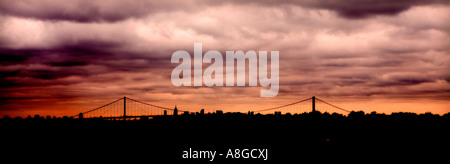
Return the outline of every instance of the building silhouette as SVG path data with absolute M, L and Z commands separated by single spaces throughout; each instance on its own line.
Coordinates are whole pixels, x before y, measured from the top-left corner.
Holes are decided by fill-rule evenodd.
M 173 115 L 176 116 L 178 115 L 178 110 L 176 106 L 175 107 L 173 111 L 174 112 Z

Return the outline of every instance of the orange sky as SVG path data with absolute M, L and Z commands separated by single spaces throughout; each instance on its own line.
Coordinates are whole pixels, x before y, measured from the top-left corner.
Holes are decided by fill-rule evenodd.
M 384 113 L 389 114 L 393 112 L 410 112 L 421 113 L 430 112 L 442 115 L 449 112 L 448 108 L 450 104 L 447 100 L 437 100 L 414 98 L 407 99 L 391 98 L 368 98 L 362 99 L 335 97 L 336 98 L 317 97 L 323 100 L 347 110 L 352 110 L 357 111 L 361 110 L 367 113 L 374 111 L 378 113 Z M 143 101 L 151 104 L 169 108 L 173 108 L 176 104 L 179 110 L 194 112 L 198 112 L 204 108 L 206 113 L 221 110 L 225 112 L 241 112 L 246 113 L 249 111 L 253 111 L 275 107 L 292 103 L 310 97 L 302 97 L 298 99 L 284 98 L 246 98 L 235 100 L 219 100 L 207 102 L 203 102 L 192 97 L 191 101 L 166 101 L 162 100 L 157 102 Z M 43 100 L 23 101 L 27 103 L 20 103 L 16 104 L 17 108 L 2 111 L 2 116 L 8 115 L 13 117 L 18 116 L 25 117 L 29 115 L 33 116 L 37 114 L 44 116 L 50 115 L 59 117 L 76 115 L 80 112 L 85 112 L 111 102 L 116 99 L 100 100 L 87 100 L 83 98 L 75 98 L 71 99 L 63 99 L 58 102 L 58 100 Z M 300 113 L 311 111 L 311 100 L 300 105 L 294 105 L 293 109 L 284 108 L 280 111 L 294 113 L 297 111 Z M 348 113 L 330 107 L 319 102 L 316 102 L 316 110 L 323 112 L 335 112 L 344 114 Z M 272 113 L 280 110 L 272 110 L 267 113 Z M 117 107 L 117 109 L 122 110 L 122 106 Z M 134 97 L 129 97 L 134 99 Z

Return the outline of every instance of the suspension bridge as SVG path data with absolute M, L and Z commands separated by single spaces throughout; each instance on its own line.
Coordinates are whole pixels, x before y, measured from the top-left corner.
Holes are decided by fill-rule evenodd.
M 194 112 L 178 110 L 176 106 L 173 108 L 169 108 L 151 104 L 130 98 L 126 97 L 123 97 L 114 101 L 99 107 L 78 114 L 72 117 L 81 119 L 88 118 L 115 119 L 142 118 L 146 118 L 160 116 L 176 116 L 180 114 L 189 114 Z M 292 103 L 271 108 L 264 109 L 251 111 L 251 113 L 267 115 L 268 114 L 298 114 L 318 111 L 322 112 L 335 113 L 349 113 L 350 111 L 337 106 L 320 99 L 313 96 L 309 98 Z M 200 114 L 204 114 L 203 109 Z

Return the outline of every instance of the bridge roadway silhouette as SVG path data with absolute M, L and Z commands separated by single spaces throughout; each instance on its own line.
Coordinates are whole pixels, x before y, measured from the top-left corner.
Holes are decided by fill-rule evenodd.
M 177 109 L 177 107 L 173 108 L 169 108 L 155 105 L 147 103 L 127 97 L 123 97 L 119 99 L 104 105 L 85 112 L 80 113 L 71 117 L 82 119 L 86 118 L 109 119 L 118 119 L 141 118 L 145 118 L 161 116 L 176 116 L 180 114 L 191 114 L 195 112 L 193 112 L 182 110 Z M 333 113 L 341 113 L 339 112 L 349 113 L 350 111 L 337 106 L 322 100 L 314 96 L 309 98 L 288 104 L 270 108 L 260 110 L 250 111 L 248 113 L 255 114 L 280 114 L 296 114 L 305 113 L 311 111 L 317 111 Z M 204 114 L 203 108 L 198 114 Z M 221 110 L 217 110 L 216 113 L 221 113 Z

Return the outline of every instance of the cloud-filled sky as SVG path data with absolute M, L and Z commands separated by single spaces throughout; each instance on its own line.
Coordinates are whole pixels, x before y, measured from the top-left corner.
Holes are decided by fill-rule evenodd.
M 310 97 L 314 95 L 349 110 L 377 111 L 386 113 L 402 111 L 423 113 L 428 111 L 440 114 L 450 112 L 450 25 L 450 2 L 445 0 L 422 1 L 418 0 L 333 0 L 276 1 L 268 0 L 259 1 L 253 0 L 216 2 L 203 0 L 188 1 L 178 0 L 159 1 L 81 0 L 54 1 L 50 0 L 18 0 L 12 1 L 0 0 L 0 115 L 23 116 L 36 114 L 61 115 L 75 115 L 124 96 L 167 107 L 176 105 L 185 110 L 198 111 L 201 107 L 207 110 L 244 111 L 281 105 Z M 179 49 L 193 53 L 193 43 L 203 43 L 203 51 L 217 50 L 224 54 L 228 50 L 280 51 L 280 91 L 277 97 L 269 98 L 259 98 L 260 87 L 173 87 L 169 76 L 176 65 L 170 62 L 171 54 Z

